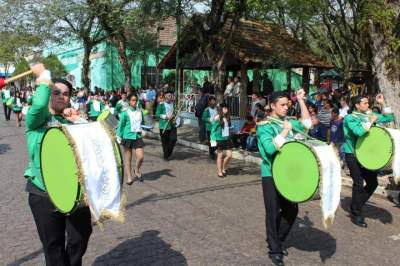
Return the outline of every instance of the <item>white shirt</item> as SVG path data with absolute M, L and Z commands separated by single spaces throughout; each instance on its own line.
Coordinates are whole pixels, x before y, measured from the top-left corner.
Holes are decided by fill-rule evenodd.
M 349 106 L 345 106 L 345 107 L 339 109 L 339 116 L 343 118 L 348 114 Z
M 228 84 L 224 93 L 225 96 L 232 96 L 233 89 L 235 84 L 232 82 Z

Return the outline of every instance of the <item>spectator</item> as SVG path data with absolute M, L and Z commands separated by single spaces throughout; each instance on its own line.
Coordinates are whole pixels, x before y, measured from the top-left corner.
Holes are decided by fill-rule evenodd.
M 348 102 L 346 98 L 344 97 L 342 97 L 340 101 L 340 104 L 341 108 L 339 110 L 339 118 L 341 119 L 345 119 L 343 118 L 347 115 L 350 108 L 348 104 Z
M 251 111 L 251 116 L 255 117 L 256 116 L 256 112 L 257 108 L 256 106 L 258 102 L 259 103 L 263 106 L 261 107 L 265 107 L 266 103 L 266 101 L 260 94 L 256 93 L 252 93 L 251 98 L 252 98 Z
M 210 83 L 207 76 L 204 76 L 204 80 L 203 84 L 202 89 L 205 94 L 213 94 L 213 87 L 211 83 L 211 81 Z
M 342 167 L 343 169 L 344 161 L 344 153 L 343 146 L 345 141 L 344 137 L 343 124 L 343 120 L 340 116 L 339 111 L 337 108 L 333 108 L 335 109 L 332 109 L 332 119 L 330 125 L 330 143 L 333 143 L 338 151 Z
M 153 116 L 154 107 L 154 103 L 156 99 L 156 92 L 154 88 L 154 86 L 150 85 L 149 88 L 146 93 L 146 109 L 151 117 Z
M 250 115 L 246 117 L 246 121 L 241 129 L 238 134 L 233 134 L 232 137 L 233 142 L 235 146 L 236 147 L 240 147 L 245 150 L 246 150 L 246 147 L 247 139 L 250 134 L 252 128 L 255 128 L 256 125 L 252 116 Z
M 319 121 L 321 125 L 321 131 L 322 129 L 321 135 L 322 133 L 322 138 L 321 140 L 326 142 L 329 138 L 328 137 L 330 125 L 332 108 L 332 104 L 331 100 L 327 99 L 326 98 L 323 102 L 323 108 L 318 112 L 317 116 Z
M 235 78 L 234 76 L 234 86 L 232 94 L 232 96 L 237 97 L 239 97 L 242 91 L 242 85 L 240 81 L 240 78 L 236 76 Z
M 201 89 L 199 95 L 200 97 L 196 106 L 195 107 L 195 116 L 196 116 L 198 120 L 199 130 L 199 141 L 202 143 L 206 142 L 206 132 L 205 123 L 202 118 L 202 115 L 205 109 L 207 108 L 208 104 L 208 94 L 206 93 Z
M 229 97 L 233 96 L 233 92 L 235 83 L 234 82 L 231 77 L 228 77 L 227 82 L 228 83 L 225 90 L 224 95 L 225 97 Z

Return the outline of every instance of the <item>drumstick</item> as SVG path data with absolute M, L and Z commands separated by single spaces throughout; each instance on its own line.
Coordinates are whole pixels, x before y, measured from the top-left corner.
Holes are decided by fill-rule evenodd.
M 31 70 L 25 72 L 10 78 L 6 79 L 0 79 L 0 89 L 4 87 L 9 83 L 13 81 L 17 80 L 28 75 L 32 74 L 34 72 Z

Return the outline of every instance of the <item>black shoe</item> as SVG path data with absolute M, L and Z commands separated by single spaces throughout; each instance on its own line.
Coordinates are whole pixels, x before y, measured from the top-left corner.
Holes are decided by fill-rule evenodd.
M 283 257 L 283 255 L 281 254 L 270 254 L 269 257 L 274 265 L 280 266 L 284 266 Z
M 362 216 L 356 216 L 352 215 L 351 217 L 351 221 L 356 225 L 360 227 L 367 228 L 368 225 L 367 224 Z

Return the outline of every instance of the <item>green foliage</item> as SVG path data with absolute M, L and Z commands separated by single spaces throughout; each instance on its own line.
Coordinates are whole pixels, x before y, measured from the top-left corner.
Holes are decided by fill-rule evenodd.
M 30 69 L 29 63 L 24 59 L 26 58 L 21 58 L 21 59 L 17 61 L 15 65 L 15 69 L 13 75 L 17 75 L 27 71 Z
M 52 55 L 50 55 L 42 60 L 42 62 L 49 71 L 51 72 L 52 78 L 56 79 L 57 78 L 62 78 L 66 76 L 68 74 L 67 73 L 64 66 L 61 62 L 56 55 L 50 54 Z

